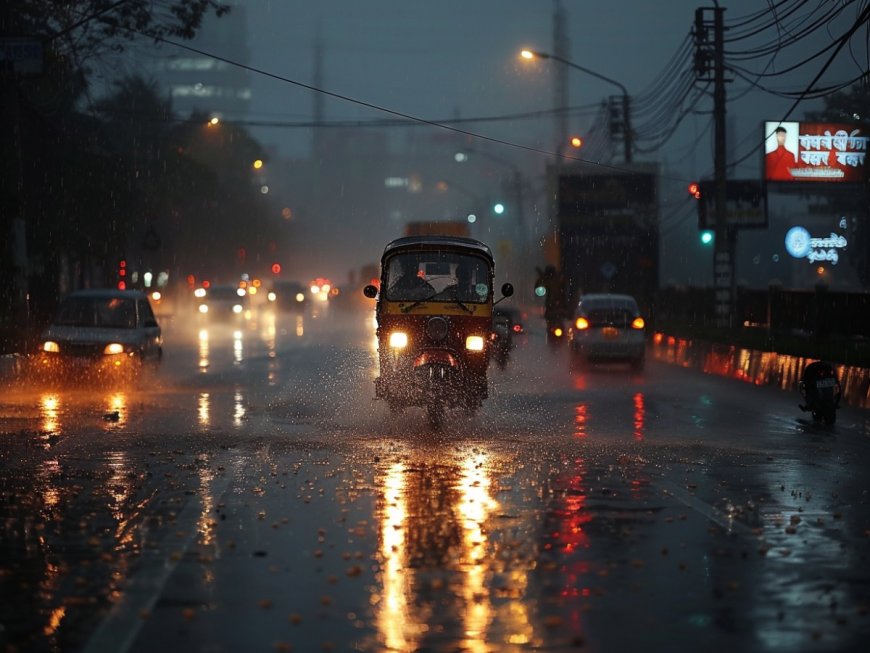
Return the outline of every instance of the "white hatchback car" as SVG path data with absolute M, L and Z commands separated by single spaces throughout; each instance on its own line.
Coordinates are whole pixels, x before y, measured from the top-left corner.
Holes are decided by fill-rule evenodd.
M 581 297 L 574 315 L 569 331 L 572 358 L 576 362 L 603 360 L 625 360 L 630 362 L 635 369 L 643 369 L 645 357 L 645 323 L 635 299 L 629 295 L 613 294 L 589 294 Z
M 144 360 L 160 361 L 162 354 L 162 334 L 146 295 L 137 291 L 107 289 L 75 291 L 63 299 L 52 322 L 42 335 L 38 360 L 38 371 L 50 376 L 65 375 L 75 378 L 82 374 L 126 376 L 137 372 Z

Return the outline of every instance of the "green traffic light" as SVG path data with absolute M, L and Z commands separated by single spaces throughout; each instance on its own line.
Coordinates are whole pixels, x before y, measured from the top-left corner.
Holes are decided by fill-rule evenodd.
M 714 234 L 711 230 L 706 230 L 701 232 L 700 240 L 703 245 L 709 245 L 713 242 L 714 238 Z

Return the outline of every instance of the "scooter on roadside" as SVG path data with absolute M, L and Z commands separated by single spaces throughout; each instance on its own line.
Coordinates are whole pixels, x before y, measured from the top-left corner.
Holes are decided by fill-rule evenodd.
M 803 412 L 810 412 L 814 420 L 818 422 L 822 421 L 827 425 L 833 425 L 836 420 L 836 414 L 841 397 L 841 388 L 835 369 L 829 363 L 822 361 L 816 361 L 805 367 L 799 387 L 804 403 L 798 405 Z

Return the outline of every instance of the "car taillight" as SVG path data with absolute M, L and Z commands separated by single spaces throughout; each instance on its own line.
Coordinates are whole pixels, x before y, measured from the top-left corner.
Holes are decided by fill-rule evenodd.
M 639 317 L 638 317 L 633 320 L 631 327 L 635 329 L 643 329 L 645 326 L 645 322 L 643 318 Z
M 576 321 L 575 320 L 575 325 L 578 330 L 584 330 L 589 328 L 589 323 L 587 319 L 583 317 L 578 317 Z
M 515 333 L 521 333 L 523 332 L 523 328 L 521 324 L 514 324 L 512 328 Z

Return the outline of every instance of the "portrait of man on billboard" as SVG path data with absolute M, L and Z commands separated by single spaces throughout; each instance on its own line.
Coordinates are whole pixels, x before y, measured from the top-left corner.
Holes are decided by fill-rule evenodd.
M 765 127 L 766 140 L 765 145 L 765 179 L 769 181 L 786 181 L 794 178 L 790 170 L 798 165 L 798 154 L 799 122 L 786 122 L 782 123 L 766 122 Z

